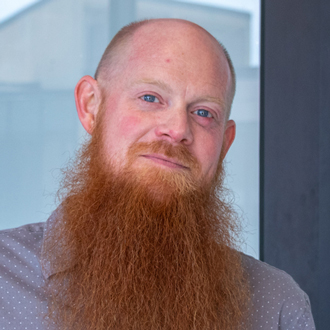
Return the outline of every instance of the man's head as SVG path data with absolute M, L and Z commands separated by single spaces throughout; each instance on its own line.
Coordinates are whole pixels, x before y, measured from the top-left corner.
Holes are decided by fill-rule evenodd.
M 245 280 L 239 253 L 235 250 L 237 226 L 235 214 L 227 201 L 223 181 L 222 161 L 235 136 L 235 123 L 227 120 L 228 108 L 232 98 L 233 84 L 230 66 L 222 49 L 212 36 L 201 28 L 189 22 L 178 20 L 153 20 L 139 24 L 123 38 L 118 37 L 113 50 L 104 56 L 96 75 L 97 80 L 87 76 L 80 80 L 76 89 L 76 100 L 79 117 L 84 127 L 91 135 L 91 140 L 83 147 L 74 167 L 68 170 L 61 191 L 63 195 L 56 231 L 49 236 L 47 253 L 49 258 L 61 271 L 51 277 L 48 288 L 51 292 L 50 315 L 60 329 L 129 330 L 162 329 L 167 330 L 210 329 L 233 330 L 239 328 L 247 305 L 249 289 Z M 60 241 L 61 256 L 56 255 Z
M 233 96 L 235 83 L 233 70 L 228 56 L 221 46 L 210 34 L 200 27 L 188 21 L 163 19 L 140 22 L 125 28 L 114 39 L 104 54 L 96 73 L 96 80 L 87 76 L 80 80 L 76 88 L 76 101 L 79 117 L 87 132 L 92 134 L 96 121 L 103 120 L 104 153 L 119 169 L 127 164 L 127 154 L 130 147 L 137 143 L 148 143 L 156 141 L 164 141 L 174 146 L 184 146 L 196 160 L 200 167 L 200 171 L 197 175 L 199 180 L 211 181 L 217 170 L 220 157 L 226 154 L 235 137 L 235 124 L 228 117 Z M 137 155 L 136 161 L 131 164 L 135 167 L 156 166 L 172 172 L 182 172 L 191 170 L 178 160 L 168 158 L 163 155 L 146 153 Z

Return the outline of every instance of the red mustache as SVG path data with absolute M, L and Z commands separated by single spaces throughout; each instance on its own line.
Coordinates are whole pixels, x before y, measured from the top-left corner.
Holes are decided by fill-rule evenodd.
M 135 158 L 144 154 L 150 154 L 154 153 L 158 154 L 162 154 L 167 157 L 174 160 L 178 164 L 191 170 L 198 170 L 200 167 L 199 163 L 197 160 L 185 146 L 181 145 L 175 145 L 175 146 L 168 142 L 163 140 L 148 142 L 138 142 L 133 144 L 129 149 L 127 155 L 130 160 Z

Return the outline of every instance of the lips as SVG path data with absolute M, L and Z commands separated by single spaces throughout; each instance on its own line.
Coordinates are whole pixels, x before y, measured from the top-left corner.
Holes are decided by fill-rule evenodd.
M 189 169 L 189 168 L 180 163 L 178 160 L 172 159 L 167 157 L 163 155 L 155 154 L 144 154 L 140 156 L 143 157 L 161 165 L 172 168 Z

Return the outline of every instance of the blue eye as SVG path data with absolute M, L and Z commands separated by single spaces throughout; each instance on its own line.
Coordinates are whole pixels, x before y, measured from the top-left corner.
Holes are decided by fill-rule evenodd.
M 203 117 L 212 117 L 212 116 L 209 112 L 209 111 L 202 109 L 200 109 L 196 111 L 197 115 Z
M 144 101 L 153 103 L 154 102 L 159 102 L 159 100 L 153 95 L 152 95 L 146 94 L 148 95 L 144 95 L 143 98 Z

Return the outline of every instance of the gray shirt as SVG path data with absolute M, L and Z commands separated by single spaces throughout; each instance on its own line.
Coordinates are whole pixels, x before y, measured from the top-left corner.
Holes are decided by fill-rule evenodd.
M 46 279 L 59 270 L 56 262 L 46 260 L 42 252 L 44 243 L 43 238 L 51 232 L 54 213 L 46 223 L 29 224 L 15 229 L 0 231 L 0 330 L 43 330 L 48 329 L 44 317 L 47 310 L 47 299 L 43 287 Z M 252 295 L 252 304 L 249 314 L 250 319 L 246 321 L 246 328 L 248 323 L 252 325 L 251 329 L 311 330 L 315 328 L 308 297 L 288 274 L 269 265 L 243 254 L 243 261 L 251 287 Z

